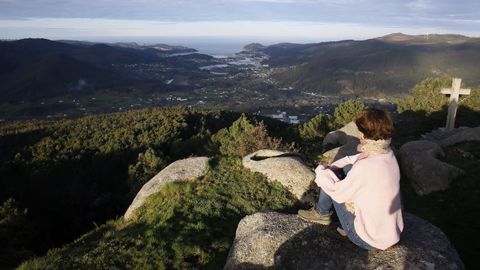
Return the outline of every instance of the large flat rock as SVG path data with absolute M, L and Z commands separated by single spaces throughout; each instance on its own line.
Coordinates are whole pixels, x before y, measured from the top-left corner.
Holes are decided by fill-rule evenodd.
M 360 135 L 361 133 L 355 123 L 353 121 L 339 129 L 334 131 L 329 132 L 325 137 L 323 141 L 323 145 L 333 144 L 334 145 L 342 145 L 347 144 L 351 142 L 359 142 Z
M 344 157 L 358 154 L 357 147 L 359 143 L 360 142 L 354 141 L 352 141 L 348 143 L 325 152 L 322 155 L 322 162 L 326 164 L 329 164 L 340 159 Z
M 312 169 L 306 166 L 298 155 L 288 152 L 273 150 L 260 150 L 244 157 L 242 161 L 243 166 L 251 170 L 252 171 L 261 173 L 266 176 L 269 181 L 278 181 L 284 186 L 299 200 L 303 202 L 310 202 L 312 199 L 312 195 L 317 186 L 314 184 L 315 174 Z
M 384 251 L 366 251 L 356 246 L 346 238 L 337 234 L 333 226 L 325 226 L 306 222 L 295 215 L 272 212 L 260 212 L 245 217 L 239 223 L 234 242 L 232 246 L 224 269 L 403 269 L 464 269 L 463 264 L 454 248 L 441 230 L 424 220 L 408 213 L 404 215 L 405 228 L 399 243 Z
M 440 145 L 443 147 L 447 147 L 456 144 L 463 142 L 474 141 L 480 141 L 480 127 L 475 127 L 477 128 L 464 128 L 460 131 L 440 141 Z
M 441 147 L 436 143 L 424 140 L 406 142 L 400 149 L 400 163 L 402 171 L 407 177 L 410 180 L 415 191 L 419 195 L 425 195 L 435 191 L 439 191 L 447 189 L 452 181 L 454 179 L 464 174 L 463 170 L 440 160 L 437 158 L 444 156 L 444 153 Z
M 132 203 L 127 210 L 123 218 L 127 220 L 131 218 L 134 211 L 142 205 L 147 197 L 155 193 L 164 185 L 171 182 L 181 182 L 194 180 L 199 177 L 205 175 L 207 167 L 208 159 L 207 157 L 194 157 L 175 161 L 166 167 L 145 184 L 137 194 Z

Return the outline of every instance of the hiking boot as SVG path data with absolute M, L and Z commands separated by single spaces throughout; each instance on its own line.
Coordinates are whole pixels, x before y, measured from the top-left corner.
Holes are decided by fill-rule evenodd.
M 332 213 L 331 212 L 327 214 L 323 215 L 319 214 L 314 207 L 313 207 L 308 210 L 299 210 L 297 214 L 298 214 L 298 216 L 304 220 L 324 225 L 329 225 L 331 222 L 331 217 Z

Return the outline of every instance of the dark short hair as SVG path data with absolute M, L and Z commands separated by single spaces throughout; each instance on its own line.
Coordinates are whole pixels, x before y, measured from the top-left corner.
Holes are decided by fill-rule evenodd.
M 381 109 L 373 108 L 368 108 L 361 111 L 356 117 L 355 122 L 360 132 L 364 134 L 365 139 L 377 140 L 384 139 L 390 139 L 394 131 L 393 122 L 389 112 L 385 110 Z

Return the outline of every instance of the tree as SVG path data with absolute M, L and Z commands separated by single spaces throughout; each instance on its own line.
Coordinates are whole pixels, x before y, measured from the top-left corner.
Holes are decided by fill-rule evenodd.
M 336 108 L 334 112 L 335 122 L 337 128 L 341 127 L 347 124 L 353 120 L 358 114 L 361 111 L 365 108 L 364 104 L 359 101 L 355 100 L 349 100 L 343 103 L 342 103 L 338 106 Z
M 332 118 L 322 114 L 318 114 L 307 122 L 299 126 L 299 133 L 302 140 L 307 141 L 312 141 L 324 137 L 326 133 L 328 133 L 332 128 Z
M 229 128 L 222 129 L 212 136 L 212 142 L 216 144 L 221 154 L 228 156 L 243 156 L 261 149 L 279 149 L 282 140 L 269 137 L 267 130 L 263 122 L 252 124 L 243 113 L 242 116 L 234 122 L 232 124 Z
M 405 123 L 414 120 L 418 125 L 423 126 L 427 129 L 430 129 L 444 125 L 447 113 L 449 97 L 441 93 L 441 88 L 450 88 L 452 84 L 452 78 L 447 76 L 436 78 L 427 78 L 415 86 L 412 90 L 413 95 L 397 102 L 397 109 L 400 114 L 400 119 Z M 456 119 L 456 126 L 478 126 L 480 123 L 479 115 L 480 107 L 480 89 L 472 89 L 470 95 L 460 96 L 458 104 L 459 106 Z M 411 123 L 410 126 L 412 126 L 416 123 Z
M 136 193 L 140 188 L 142 186 L 162 169 L 166 166 L 165 157 L 160 153 L 156 153 L 155 150 L 149 147 L 144 153 L 139 154 L 135 164 L 128 167 L 129 181 L 130 179 L 132 193 Z
M 26 249 L 32 239 L 32 229 L 27 220 L 27 209 L 20 209 L 14 198 L 8 198 L 0 207 L 0 241 L 2 244 L 0 248 L 0 264 L 3 268 L 8 266 L 13 267 L 20 262 L 32 255 L 30 250 Z
M 400 114 L 406 111 L 424 111 L 428 115 L 434 112 L 441 111 L 443 107 L 447 105 L 448 101 L 448 97 L 440 93 L 442 88 L 450 87 L 452 83 L 452 78 L 447 76 L 436 78 L 427 78 L 415 86 L 411 91 L 413 95 L 405 99 L 399 100 L 397 109 Z

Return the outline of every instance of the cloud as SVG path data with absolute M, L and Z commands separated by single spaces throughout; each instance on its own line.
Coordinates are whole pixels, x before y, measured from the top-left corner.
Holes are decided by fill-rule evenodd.
M 364 2 L 361 0 L 223 0 L 226 2 L 252 2 L 265 3 L 286 4 L 286 3 L 291 4 L 330 4 L 334 5 L 343 4 L 352 4 L 358 2 Z
M 411 10 L 416 11 L 421 11 L 431 9 L 433 6 L 430 0 L 416 0 L 408 3 L 407 5 Z
M 407 19 L 405 20 L 430 22 L 438 25 L 438 24 L 442 23 L 455 24 L 461 24 L 470 26 L 474 27 L 478 27 L 478 24 L 480 24 L 480 19 L 474 19 L 456 18 L 451 16 L 447 16 L 445 17 L 439 17 L 435 18 L 427 17 L 408 17 L 404 19 Z
M 88 21 L 103 22 L 105 33 L 111 33 L 108 21 L 117 21 L 129 29 L 136 26 L 142 21 L 150 24 L 181 23 L 184 33 L 189 33 L 185 27 L 189 26 L 196 30 L 195 25 L 206 21 L 205 27 L 216 27 L 213 22 L 218 22 L 215 25 L 231 25 L 238 28 L 242 24 L 237 22 L 253 21 L 261 23 L 284 22 L 299 22 L 303 27 L 295 30 L 304 33 L 303 29 L 316 30 L 319 26 L 314 28 L 306 25 L 323 23 L 334 25 L 344 24 L 353 25 L 368 25 L 378 29 L 395 27 L 408 29 L 418 27 L 433 29 L 448 29 L 452 32 L 470 31 L 479 26 L 477 22 L 480 17 L 480 0 L 462 0 L 461 4 L 446 0 L 394 0 L 390 1 L 376 0 L 173 0 L 34 0 L 0 0 L 0 35 L 15 33 L 15 24 L 9 24 L 11 28 L 7 29 L 3 24 L 5 20 L 16 20 L 20 22 L 24 20 L 36 18 L 39 23 L 44 22 L 48 19 L 64 19 L 67 23 L 75 19 Z M 334 36 L 333 30 L 324 28 L 328 35 Z M 243 24 L 252 26 L 251 31 L 255 32 L 256 24 Z M 158 29 L 149 28 L 155 33 L 160 33 Z M 247 33 L 247 28 L 243 27 L 243 33 Z M 365 33 L 369 33 L 368 29 L 362 29 Z M 24 30 L 34 26 L 25 26 Z M 448 22 L 445 18 L 453 20 Z M 61 20 L 55 20 L 58 24 Z M 290 27 L 295 24 L 289 23 Z
M 384 25 L 375 25 L 352 23 L 339 23 L 306 21 L 302 22 L 294 21 L 223 21 L 184 22 L 131 20 L 87 19 L 60 19 L 52 18 L 38 19 L 34 18 L 26 21 L 6 20 L 0 21 L 0 38 L 15 39 L 29 37 L 40 37 L 54 39 L 86 39 L 95 41 L 122 40 L 141 40 L 146 37 L 159 39 L 188 37 L 193 38 L 213 38 L 254 40 L 269 40 L 293 42 L 317 42 L 330 40 L 353 39 L 363 39 L 381 36 L 395 32 L 402 32 L 410 34 L 439 33 L 450 33 L 449 29 L 440 27 L 420 26 L 405 26 L 401 27 Z M 456 33 L 474 36 L 478 36 L 480 32 L 476 31 L 461 31 Z

